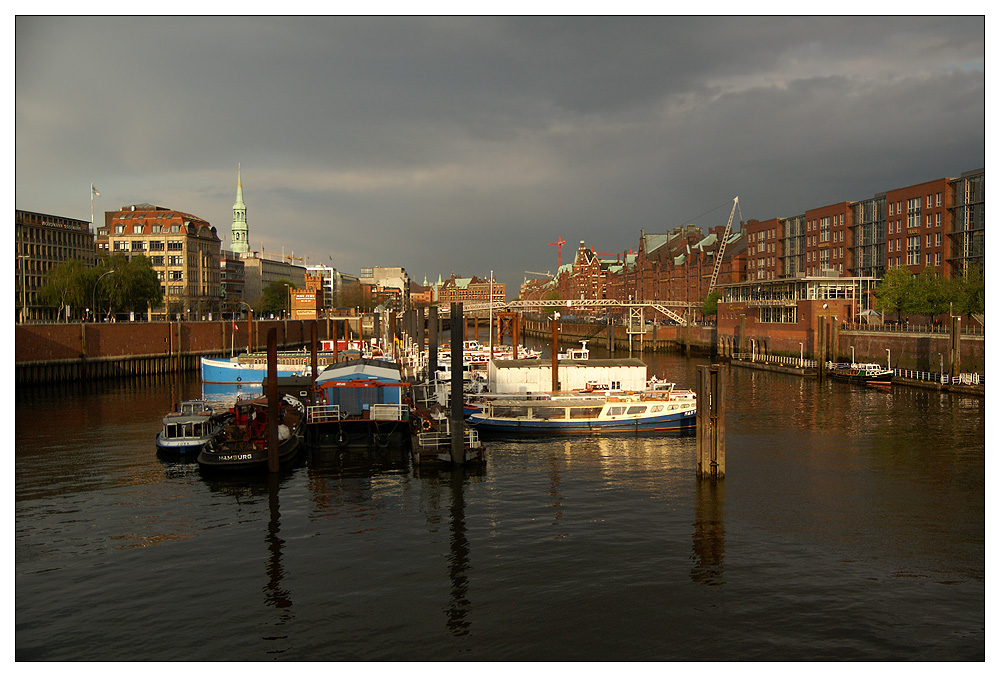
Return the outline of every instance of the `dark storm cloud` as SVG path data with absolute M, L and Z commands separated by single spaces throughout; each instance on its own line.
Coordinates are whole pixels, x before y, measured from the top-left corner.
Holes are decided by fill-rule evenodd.
M 15 21 L 17 207 L 86 217 L 90 180 L 103 192 L 98 211 L 149 200 L 204 216 L 228 236 L 237 162 L 242 162 L 252 246 L 293 251 L 356 273 L 362 265 L 404 265 L 415 278 L 497 273 L 511 287 L 520 282 L 524 270 L 554 270 L 556 236 L 565 238 L 564 259 L 582 239 L 602 252 L 635 248 L 640 230 L 661 231 L 683 224 L 740 194 L 743 217 L 766 219 L 981 167 L 985 161 L 984 21 L 981 17 L 743 18 L 710 17 L 532 18 L 99 18 L 21 17 Z M 726 222 L 728 207 L 695 222 L 704 226 Z

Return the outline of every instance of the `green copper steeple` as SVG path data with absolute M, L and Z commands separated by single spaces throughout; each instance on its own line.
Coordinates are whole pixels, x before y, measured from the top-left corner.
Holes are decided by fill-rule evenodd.
M 243 199 L 243 194 L 241 180 L 241 170 L 239 162 L 238 164 L 237 191 L 236 201 L 233 207 L 233 219 L 231 231 L 231 236 L 232 240 L 231 245 L 232 251 L 238 253 L 249 253 L 248 231 L 248 227 L 246 219 L 246 206 Z

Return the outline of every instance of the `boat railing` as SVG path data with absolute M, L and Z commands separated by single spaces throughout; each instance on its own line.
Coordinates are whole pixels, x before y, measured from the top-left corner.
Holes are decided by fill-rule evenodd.
M 376 421 L 403 421 L 408 419 L 408 409 L 403 406 L 402 403 L 374 403 L 369 406 L 369 419 Z
M 425 431 L 418 434 L 418 442 L 421 447 L 427 449 L 438 449 L 451 447 L 451 436 L 449 431 L 446 430 L 442 431 Z M 466 428 L 463 438 L 464 445 L 468 448 L 476 448 L 480 445 L 478 433 L 475 429 L 470 428 Z
M 733 353 L 732 358 L 738 360 L 758 362 L 805 369 L 808 368 L 816 368 L 818 364 L 816 360 L 799 357 L 779 355 L 755 353 Z
M 307 424 L 321 423 L 342 420 L 340 405 L 323 404 L 321 405 L 311 405 L 307 407 Z

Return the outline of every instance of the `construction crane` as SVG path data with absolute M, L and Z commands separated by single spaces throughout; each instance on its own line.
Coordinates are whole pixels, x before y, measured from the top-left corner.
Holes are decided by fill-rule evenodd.
M 553 245 L 557 246 L 558 252 L 558 267 L 561 268 L 562 262 L 561 256 L 562 246 L 566 242 L 559 235 L 556 242 L 551 242 L 547 245 Z
M 525 274 L 529 274 L 543 276 L 550 278 L 554 277 L 551 273 L 547 272 L 544 273 L 532 271 L 525 271 Z
M 742 213 L 739 209 L 738 195 L 733 200 L 733 206 L 728 220 L 727 225 L 717 250 L 716 258 L 708 291 L 710 293 L 716 284 L 718 274 L 721 268 L 724 253 L 727 241 L 731 233 L 733 218 L 737 211 L 740 211 L 740 221 L 742 224 Z

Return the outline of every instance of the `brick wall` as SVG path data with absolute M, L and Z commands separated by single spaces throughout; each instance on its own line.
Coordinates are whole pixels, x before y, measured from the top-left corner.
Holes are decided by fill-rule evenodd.
M 200 354 L 228 352 L 234 345 L 236 352 L 247 349 L 248 322 L 238 322 L 234 337 L 232 321 L 215 322 L 154 323 L 44 324 L 15 325 L 15 363 L 45 362 L 51 361 L 169 354 L 173 352 Z M 304 320 L 254 320 L 255 348 L 260 351 L 266 349 L 268 329 L 276 329 L 279 346 L 301 345 L 311 338 L 311 322 Z M 321 320 L 317 324 L 317 340 L 327 339 L 327 323 Z

